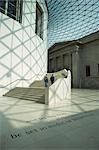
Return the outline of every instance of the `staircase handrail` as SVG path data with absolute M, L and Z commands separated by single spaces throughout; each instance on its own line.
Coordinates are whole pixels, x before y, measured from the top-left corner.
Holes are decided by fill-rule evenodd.
M 17 79 L 11 82 L 4 86 L 0 86 L 0 88 L 4 88 L 8 87 L 8 86 L 13 84 L 14 83 L 18 81 L 28 81 L 32 79 L 33 79 L 34 76 L 28 79 Z M 36 75 L 38 75 L 37 73 Z
M 8 87 L 8 86 L 13 84 L 14 83 L 18 81 L 27 80 L 25 79 L 17 79 L 13 81 L 4 86 L 0 86 L 0 88 L 4 88 Z

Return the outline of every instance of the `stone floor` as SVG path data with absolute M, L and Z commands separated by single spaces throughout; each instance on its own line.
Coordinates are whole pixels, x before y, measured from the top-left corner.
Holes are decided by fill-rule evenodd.
M 58 105 L 54 107 L 48 107 L 47 105 L 41 104 L 36 103 L 32 101 L 27 101 L 13 98 L 5 97 L 0 97 L 0 150 L 56 150 L 99 150 L 99 90 L 88 90 L 84 89 L 80 90 L 76 89 L 72 89 L 72 97 L 69 103 L 68 101 L 64 104 Z

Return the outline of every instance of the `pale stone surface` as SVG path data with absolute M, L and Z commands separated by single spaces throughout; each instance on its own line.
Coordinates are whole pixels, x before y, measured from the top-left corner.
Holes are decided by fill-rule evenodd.
M 22 19 L 22 23 L 20 23 L 4 14 L 0 12 L 0 95 L 2 95 L 11 89 L 12 89 L 17 86 L 18 87 L 28 87 L 33 81 L 42 79 L 42 78 L 47 71 L 47 25 L 48 15 L 46 5 L 44 0 L 23 0 Z M 35 33 L 36 23 L 36 3 L 37 1 L 39 5 L 43 12 L 43 20 L 44 18 L 42 32 L 43 36 L 43 40 Z
M 68 77 L 66 78 L 62 78 L 58 79 L 55 83 L 50 86 L 48 90 L 49 90 L 48 97 L 48 105 L 54 105 L 66 102 L 69 102 L 71 97 L 71 74 L 69 70 L 68 75 Z
M 66 70 L 65 68 L 60 74 L 61 78 L 58 78 L 55 83 L 48 87 L 45 94 L 45 103 L 51 106 L 51 105 L 53 106 L 54 104 L 54 106 L 58 104 L 63 103 L 70 102 L 71 96 L 71 72 Z M 62 77 L 62 75 L 67 76 L 67 78 Z M 58 74 L 57 77 L 59 76 Z
M 99 148 L 99 94 L 99 90 L 88 90 L 82 89 L 84 90 L 73 89 L 72 92 L 72 97 L 69 103 L 60 104 L 54 107 L 53 108 L 43 104 L 39 104 L 32 101 L 27 101 L 14 98 L 2 97 L 0 97 L 0 150 L 51 150 L 55 149 L 60 150 L 98 150 Z

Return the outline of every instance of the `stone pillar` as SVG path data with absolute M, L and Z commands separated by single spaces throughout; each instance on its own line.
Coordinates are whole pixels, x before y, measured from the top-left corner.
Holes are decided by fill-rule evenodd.
M 72 72 L 72 69 L 71 64 L 72 66 L 71 60 L 72 62 L 71 57 L 71 53 L 69 53 L 69 68 Z
M 56 71 L 56 57 L 54 55 L 54 71 Z
M 79 47 L 80 46 L 76 45 L 76 49 L 75 50 L 72 54 L 72 68 L 73 82 L 73 87 L 78 88 L 79 86 Z
M 61 59 L 60 63 L 62 63 L 60 65 L 62 70 L 63 68 L 63 55 L 61 53 Z

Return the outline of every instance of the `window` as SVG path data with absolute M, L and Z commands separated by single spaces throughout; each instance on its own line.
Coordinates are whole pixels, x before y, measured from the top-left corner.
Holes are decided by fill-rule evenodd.
M 90 65 L 86 66 L 86 76 L 90 76 L 90 66 L 88 66 Z
M 98 75 L 99 73 L 99 63 L 98 65 Z
M 0 12 L 4 13 L 5 15 L 5 12 L 6 0 L 0 0 Z
M 16 10 L 17 4 L 17 0 L 11 1 L 13 0 L 8 0 L 8 8 L 7 15 L 12 18 L 16 20 Z
M 13 0 L 15 1 L 11 0 L 8 0 L 8 6 L 7 15 L 12 18 L 20 22 L 21 24 L 22 20 L 22 10 L 23 0 Z
M 36 4 L 36 23 L 35 32 L 39 37 L 43 39 L 43 12 L 41 8 L 37 2 Z
M 23 0 L 0 0 L 0 12 L 1 12 L 8 15 L 10 17 L 15 20 L 16 20 L 21 23 L 22 21 L 22 14 Z

